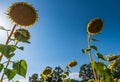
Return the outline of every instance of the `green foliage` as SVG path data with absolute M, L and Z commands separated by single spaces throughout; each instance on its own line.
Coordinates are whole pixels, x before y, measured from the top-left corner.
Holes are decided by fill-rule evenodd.
M 85 54 L 87 52 L 90 58 L 91 67 L 89 66 L 87 70 L 88 71 L 89 69 L 89 71 L 93 71 L 92 75 L 94 75 L 94 77 L 92 78 L 88 78 L 88 80 L 87 78 L 88 82 L 114 82 L 114 75 L 118 74 L 115 72 L 119 72 L 118 68 L 119 64 L 117 60 L 118 60 L 118 56 L 114 55 L 112 55 L 106 58 L 107 57 L 103 56 L 100 52 L 99 53 L 97 47 L 94 45 L 92 44 L 91 46 L 91 40 L 94 41 L 98 41 L 97 39 L 93 38 L 93 36 L 92 32 L 96 32 L 94 34 L 95 35 L 99 34 L 97 32 L 102 30 L 99 29 L 100 28 L 102 29 L 103 27 L 103 20 L 101 23 L 97 21 L 97 24 L 91 20 L 88 24 L 87 28 L 88 36 L 88 48 L 86 49 L 82 49 L 82 52 Z M 87 76 L 85 75 L 90 74 L 86 72 L 87 65 L 84 64 L 81 68 L 80 71 L 80 75 L 78 76 L 82 77 Z M 94 60 L 93 54 L 91 49 L 93 49 L 97 52 L 96 53 L 94 52 L 99 60 L 97 61 Z M 90 51 L 87 51 L 87 49 L 90 49 Z M 92 79 L 94 81 L 89 81 Z M 106 61 L 101 61 L 101 60 L 105 60 Z M 117 70 L 115 69 L 117 66 Z M 100 27 L 97 26 L 100 25 Z M 91 68 L 93 70 L 90 70 Z
M 16 69 L 17 74 L 22 75 L 20 76 L 26 77 L 27 68 L 27 64 L 25 60 L 21 60 L 17 62 L 13 62 L 13 67 L 15 71 Z
M 29 77 L 29 82 L 31 82 L 80 82 L 76 80 L 74 81 L 72 78 L 72 81 L 69 77 L 69 75 L 70 71 L 68 66 L 66 66 L 64 70 L 60 67 L 58 66 L 59 67 L 55 67 L 55 69 L 52 69 L 52 68 L 48 66 L 45 68 L 49 68 L 47 67 L 51 68 L 52 70 L 52 71 L 51 75 L 47 76 L 45 76 L 42 74 L 39 75 L 41 76 L 39 79 L 38 74 L 33 74 L 33 75 Z
M 71 79 L 69 78 L 64 81 L 66 82 L 71 82 Z
M 0 64 L 0 72 L 1 72 L 4 66 L 3 64 Z
M 62 78 L 64 79 L 68 76 L 66 74 L 62 74 Z
M 93 68 L 96 70 L 99 75 L 103 75 L 102 74 L 107 67 L 104 63 L 100 62 L 98 62 L 92 61 Z
M 83 51 L 82 52 L 85 54 L 90 51 L 92 50 L 90 49 L 86 48 L 88 49 L 85 48 L 81 50 Z
M 5 57 L 9 58 L 14 56 L 14 53 L 12 53 L 16 50 L 16 46 L 14 45 L 8 45 L 0 44 L 0 51 Z
M 96 55 L 99 59 L 104 60 L 105 60 L 104 56 L 100 53 L 96 53 Z
M 10 29 L 12 30 L 7 29 L 2 26 L 0 26 L 0 30 L 1 30 L 5 31 L 7 36 L 5 44 L 0 44 L 0 69 L 1 75 L 0 73 L 1 79 L 0 77 L 0 82 L 3 82 L 4 79 L 8 79 L 9 81 L 12 80 L 14 82 L 20 82 L 18 81 L 14 81 L 13 79 L 15 76 L 17 74 L 21 76 L 26 77 L 27 69 L 27 65 L 26 61 L 22 59 L 23 60 L 17 61 L 18 60 L 14 61 L 12 59 L 15 55 L 15 50 L 17 49 L 24 50 L 24 47 L 22 46 L 18 47 L 18 43 L 20 42 L 25 43 L 30 43 L 29 41 L 30 37 L 30 33 L 29 32 L 26 28 L 25 26 L 25 29 L 24 29 L 19 26 L 19 24 L 15 23 L 14 22 L 14 26 Z M 9 14 L 8 14 L 10 19 L 13 20 L 14 20 L 14 17 L 10 16 L 11 14 L 11 10 L 13 13 L 14 9 L 13 6 L 16 7 L 18 7 L 21 3 L 24 4 L 34 11 L 30 11 L 36 14 L 35 15 L 36 18 L 35 19 L 36 21 L 37 17 L 37 13 L 35 9 L 34 8 L 33 9 L 31 5 L 26 3 L 27 2 L 17 2 L 13 4 L 12 3 L 11 7 L 8 8 Z M 32 25 L 33 25 L 33 23 L 37 22 L 35 21 L 34 22 L 27 26 L 28 27 Z M 30 17 L 32 17 L 33 14 L 32 13 Z M 29 17 L 28 17 L 24 19 L 29 19 Z M 22 7 L 23 9 L 26 7 Z M 19 11 L 14 11 L 16 12 L 20 11 L 18 10 Z M 15 28 L 18 27 L 18 29 Z M 6 77 L 3 76 L 7 75 L 6 76 Z M 12 67 L 11 65 L 12 63 Z M 15 5 L 17 6 L 14 6 Z M 17 17 L 17 14 L 16 15 Z M 27 24 L 27 21 L 26 22 Z
M 92 49 L 96 50 L 97 52 L 97 47 L 94 45 L 90 46 L 91 48 Z
M 91 38 L 92 41 L 100 41 L 94 38 Z
M 23 46 L 19 47 L 17 46 L 18 49 L 23 50 L 24 50 L 24 47 Z
M 9 81 L 10 80 L 13 79 L 16 74 L 16 71 L 13 69 L 4 68 L 4 73 L 7 77 Z
M 92 69 L 91 64 L 84 64 L 80 67 L 79 76 L 81 79 L 82 77 L 82 80 L 87 82 L 88 80 L 94 78 Z

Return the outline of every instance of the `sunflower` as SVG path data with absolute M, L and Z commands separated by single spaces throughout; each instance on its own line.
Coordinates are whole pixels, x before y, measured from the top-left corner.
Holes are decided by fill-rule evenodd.
M 46 67 L 42 74 L 46 76 L 50 75 L 52 72 L 52 70 L 51 69 L 47 67 L 47 69 Z
M 70 67 L 74 67 L 78 64 L 77 63 L 74 59 L 73 61 L 69 62 L 67 66 Z
M 17 29 L 14 34 L 14 38 L 18 41 L 20 41 L 24 42 L 29 40 L 30 38 L 30 34 L 28 30 L 24 29 Z
M 93 34 L 91 35 L 96 34 L 100 33 L 103 28 L 103 20 L 99 18 L 94 18 L 96 19 L 93 19 L 89 22 L 87 26 L 87 30 L 88 34 Z
M 26 2 L 17 2 L 13 4 L 8 8 L 8 15 L 9 17 L 12 21 L 14 23 L 17 25 L 28 27 L 28 26 L 32 26 L 37 20 L 38 16 L 36 11 L 31 5 Z
M 108 61 L 112 61 L 118 58 L 118 56 L 113 55 L 111 56 L 106 60 Z

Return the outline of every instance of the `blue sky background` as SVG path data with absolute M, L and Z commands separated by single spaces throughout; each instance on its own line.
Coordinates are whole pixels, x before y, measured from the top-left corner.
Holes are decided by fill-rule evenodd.
M 119 45 L 120 39 L 120 1 L 118 0 L 5 0 L 0 2 L 0 13 L 3 18 L 4 15 L 4 17 L 7 22 L 7 24 L 3 23 L 5 24 L 2 26 L 10 25 L 6 28 L 13 26 L 12 24 L 4 13 L 6 13 L 8 7 L 13 3 L 17 1 L 26 1 L 33 5 L 36 9 L 38 13 L 39 19 L 38 17 L 38 22 L 33 26 L 29 28 L 31 35 L 30 45 L 26 44 L 20 44 L 25 46 L 25 50 L 23 51 L 18 50 L 14 60 L 20 59 L 24 59 L 27 61 L 28 65 L 28 71 L 27 75 L 29 76 L 34 73 L 36 73 L 40 74 L 43 69 L 47 66 L 55 67 L 60 65 L 63 69 L 67 63 L 72 60 L 76 60 L 79 64 L 74 68 L 71 70 L 74 72 L 79 72 L 79 69 L 82 64 L 89 63 L 89 57 L 88 55 L 84 55 L 81 51 L 82 48 L 87 48 L 87 38 L 86 27 L 88 22 L 92 19 L 98 17 L 103 19 L 104 21 L 104 28 L 101 34 L 94 36 L 99 40 L 101 40 L 99 42 L 95 42 L 95 45 L 98 46 L 98 51 L 102 52 L 105 55 L 111 53 L 120 54 L 120 47 L 119 49 L 120 43 Z M 0 19 L 3 20 L 1 17 Z

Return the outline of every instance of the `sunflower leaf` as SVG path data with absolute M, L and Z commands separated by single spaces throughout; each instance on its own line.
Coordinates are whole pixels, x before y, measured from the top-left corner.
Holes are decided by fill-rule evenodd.
M 16 70 L 17 74 L 19 74 L 21 76 L 26 77 L 27 68 L 27 64 L 25 60 L 21 60 L 17 62 L 13 62 L 13 69 Z

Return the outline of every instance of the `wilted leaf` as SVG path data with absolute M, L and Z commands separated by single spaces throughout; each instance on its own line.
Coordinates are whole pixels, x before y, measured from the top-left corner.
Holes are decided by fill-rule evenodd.
M 0 30 L 9 31 L 11 30 L 7 29 L 6 29 L 2 26 L 0 26 Z

